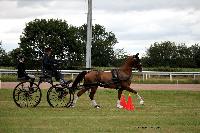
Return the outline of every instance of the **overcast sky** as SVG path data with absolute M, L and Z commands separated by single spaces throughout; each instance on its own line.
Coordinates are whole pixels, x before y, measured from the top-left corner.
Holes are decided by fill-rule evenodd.
M 115 48 L 123 48 L 129 54 L 134 54 L 137 52 L 144 53 L 149 46 L 155 42 L 168 41 L 174 41 L 178 43 L 185 43 L 189 46 L 200 42 L 200 0 L 93 0 L 93 24 L 97 23 L 104 26 L 107 31 L 112 31 L 116 36 L 119 43 L 115 45 Z M 87 22 L 87 0 L 0 0 L 0 40 L 3 44 L 3 48 L 10 52 L 13 49 L 18 47 L 19 38 L 22 33 L 26 23 L 37 18 L 43 18 L 50 19 L 48 18 L 62 19 L 66 20 L 70 24 L 76 26 L 81 26 Z

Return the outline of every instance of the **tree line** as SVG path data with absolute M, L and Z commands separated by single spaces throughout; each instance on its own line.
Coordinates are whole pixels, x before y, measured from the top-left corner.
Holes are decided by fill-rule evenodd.
M 22 53 L 25 57 L 27 67 L 31 69 L 40 69 L 41 65 L 41 60 L 44 53 L 44 49 L 47 47 L 51 47 L 53 52 L 53 56 L 62 63 L 60 68 L 67 69 L 76 69 L 85 66 L 86 47 L 87 25 L 85 24 L 81 26 L 77 27 L 69 24 L 64 20 L 56 19 L 35 19 L 35 20 L 28 22 L 25 27 L 20 37 L 19 47 L 7 53 L 1 47 L 2 53 L 0 66 L 15 66 L 17 63 L 17 56 Z M 123 49 L 114 50 L 114 45 L 118 42 L 116 37 L 114 33 L 106 30 L 104 26 L 98 24 L 92 25 L 92 45 L 91 50 L 92 66 L 118 66 L 122 62 L 126 55 Z
M 26 60 L 26 64 L 29 69 L 40 69 L 41 65 L 41 60 L 44 53 L 43 52 L 46 47 L 51 47 L 53 50 L 53 56 L 58 60 L 62 61 L 62 69 L 77 69 L 85 67 L 86 45 L 86 36 L 87 24 L 78 27 L 71 25 L 67 24 L 67 22 L 59 19 L 36 19 L 27 23 L 20 37 L 19 48 L 14 49 L 7 53 L 2 47 L 2 42 L 0 42 L 0 66 L 16 66 L 17 62 L 17 57 L 19 54 L 23 54 Z M 143 67 L 158 67 L 162 66 L 166 67 L 200 67 L 200 46 L 197 44 L 187 47 L 186 44 L 177 44 L 174 42 L 166 41 L 161 43 L 156 42 L 147 49 L 146 54 L 141 58 Z M 113 50 L 115 45 L 118 42 L 116 37 L 113 32 L 106 31 L 105 27 L 98 24 L 92 25 L 92 45 L 91 49 L 92 53 L 92 66 L 110 67 L 115 67 L 120 65 L 124 60 L 127 56 L 126 52 L 122 49 Z
M 178 44 L 174 43 L 176 42 L 164 41 L 166 42 L 159 42 L 161 43 L 156 42 L 150 46 L 151 47 L 147 49 L 146 54 L 142 59 L 142 64 L 147 67 L 160 67 L 185 68 L 200 68 L 200 48 L 199 44 L 195 44 L 189 47 L 184 43 Z

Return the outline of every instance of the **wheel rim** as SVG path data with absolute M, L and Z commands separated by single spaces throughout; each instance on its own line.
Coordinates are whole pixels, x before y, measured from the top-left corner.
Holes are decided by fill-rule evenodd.
M 15 88 L 13 92 L 13 97 L 15 104 L 19 107 L 35 107 L 40 103 L 42 94 L 40 89 L 37 85 L 37 84 L 34 83 L 31 89 L 30 86 L 30 82 L 28 81 L 26 82 L 22 82 L 18 84 Z
M 69 104 L 70 106 L 73 100 L 73 94 L 71 90 L 66 88 L 56 87 L 52 87 L 48 90 L 47 95 L 47 100 L 50 106 L 53 107 L 69 107 Z

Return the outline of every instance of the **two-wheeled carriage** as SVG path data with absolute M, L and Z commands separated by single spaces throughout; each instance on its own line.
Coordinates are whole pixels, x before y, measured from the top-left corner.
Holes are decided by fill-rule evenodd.
M 39 77 L 39 79 L 38 84 L 34 83 L 33 82 L 31 86 L 31 82 L 30 80 L 24 79 L 19 79 L 19 84 L 14 88 L 13 93 L 13 97 L 15 104 L 19 107 L 35 107 L 40 103 L 42 95 L 42 92 L 39 86 L 43 82 L 47 82 L 51 84 L 51 87 L 48 89 L 47 94 L 47 101 L 51 107 L 69 107 L 73 101 L 74 95 L 75 90 L 71 87 L 70 86 L 70 82 L 72 81 L 69 81 L 65 84 L 53 84 L 53 80 L 52 80 L 51 76 L 44 74 L 43 75 Z

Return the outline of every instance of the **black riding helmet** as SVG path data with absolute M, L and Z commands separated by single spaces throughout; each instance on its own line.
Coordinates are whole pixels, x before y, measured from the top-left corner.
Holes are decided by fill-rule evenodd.
M 49 52 L 53 50 L 49 47 L 47 47 L 46 49 L 45 47 L 45 52 Z

